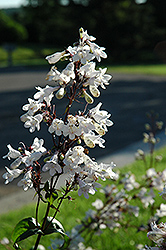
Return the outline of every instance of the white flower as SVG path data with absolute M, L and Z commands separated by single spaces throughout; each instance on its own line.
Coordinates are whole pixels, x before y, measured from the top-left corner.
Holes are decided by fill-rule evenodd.
M 102 209 L 104 205 L 102 201 L 100 199 L 96 199 L 96 201 L 92 203 L 92 207 L 93 206 L 98 210 Z
M 7 172 L 3 174 L 2 178 L 3 177 L 6 181 L 5 180 L 5 184 L 7 184 L 12 181 L 13 181 L 13 179 L 18 177 L 22 172 L 24 170 L 17 169 L 11 170 L 7 167 L 5 167 L 5 168 Z
M 60 79 L 66 83 L 68 83 L 70 80 L 75 78 L 74 67 L 74 63 L 72 62 L 71 61 L 61 73 L 60 75 Z
M 3 159 L 8 158 L 10 161 L 11 157 L 12 159 L 16 159 L 17 157 L 21 156 L 21 153 L 18 151 L 12 148 L 12 147 L 9 143 L 7 146 L 9 150 L 8 154 L 4 156 L 3 155 Z
M 104 89 L 106 89 L 105 85 L 109 85 L 109 81 L 112 77 L 111 75 L 105 74 L 107 70 L 107 68 L 101 69 L 103 68 L 99 68 L 98 74 L 95 78 L 94 85 L 95 83 L 96 87 L 100 86 Z
M 55 64 L 57 62 L 63 57 L 69 54 L 66 54 L 66 51 L 61 51 L 63 52 L 57 52 L 53 54 L 46 57 L 46 61 L 47 59 L 50 64 Z
M 46 87 L 42 89 L 42 88 L 38 86 L 38 87 L 35 88 L 39 91 L 38 92 L 34 94 L 34 99 L 38 99 L 40 103 L 41 101 L 41 104 L 44 100 L 46 102 L 49 107 L 50 105 L 50 103 L 53 97 L 53 92 L 59 89 L 59 86 L 53 87 L 49 87 L 51 86 L 46 85 Z
M 97 132 L 100 131 L 100 128 L 104 130 L 106 133 L 107 131 L 107 126 L 112 126 L 113 124 L 113 122 L 107 118 L 110 118 L 111 114 L 110 115 L 107 111 L 103 110 L 100 110 L 100 108 L 102 105 L 101 101 L 97 106 L 89 110 L 89 114 L 88 115 L 92 118 L 93 118 L 95 122 L 99 124 L 99 125 L 98 129 L 96 125 L 95 126 L 97 130 L 96 130 Z M 100 132 L 99 133 L 100 135 Z
M 23 190 L 26 191 L 30 188 L 32 188 L 33 187 L 32 176 L 31 170 L 30 170 L 24 175 L 23 179 L 22 179 L 16 184 L 20 187 L 21 186 L 23 186 Z
M 33 165 L 33 162 L 38 161 L 41 157 L 43 154 L 40 152 L 31 152 L 33 153 L 28 153 L 30 154 L 26 157 L 25 164 L 26 166 L 30 166 Z
M 95 191 L 92 185 L 91 184 L 87 184 L 83 181 L 79 179 L 78 180 L 79 186 L 78 195 L 81 196 L 83 194 L 86 199 L 90 198 L 89 197 L 88 193 L 93 194 L 95 194 Z
M 112 169 L 116 166 L 112 161 L 110 164 L 101 163 L 99 164 L 99 168 L 101 171 L 101 177 L 104 181 L 106 179 L 104 178 L 109 178 L 117 180 L 118 178 L 118 174 L 114 173 Z
M 27 128 L 29 128 L 29 130 L 32 134 L 35 130 L 36 127 L 39 132 L 40 128 L 40 123 L 43 119 L 43 118 L 42 114 L 38 114 L 34 116 L 29 116 L 28 115 L 27 120 L 24 124 L 24 127 Z
M 161 217 L 162 217 L 166 216 L 166 204 L 161 203 L 160 205 L 160 209 L 157 209 L 156 212 L 156 216 Z
M 148 238 L 154 242 L 159 246 L 163 246 L 161 245 L 165 242 L 166 238 L 166 223 L 161 223 L 158 225 L 157 226 L 155 222 L 152 222 L 151 225 L 152 231 L 148 232 L 147 234 Z
M 157 174 L 154 168 L 151 168 L 147 170 L 146 173 L 147 177 L 150 178 L 157 176 Z
M 80 136 L 82 132 L 82 130 L 76 117 L 72 115 L 68 115 L 67 119 L 68 123 L 66 125 L 65 123 L 62 129 L 64 137 L 69 136 L 69 137 L 72 141 L 75 137 L 76 136 Z
M 95 135 L 95 133 L 91 131 L 88 133 L 83 135 L 83 139 L 86 145 L 91 148 L 94 148 L 96 144 L 100 145 L 98 146 L 103 148 L 106 147 L 102 144 L 106 141 L 99 136 L 101 135 Z
M 60 80 L 60 73 L 55 66 L 52 66 L 49 72 L 47 73 L 46 80 L 51 81 L 53 80 L 56 81 Z
M 101 60 L 101 56 L 103 58 L 107 58 L 107 54 L 104 52 L 105 48 L 103 47 L 98 46 L 96 43 L 93 43 L 89 41 L 87 43 L 90 47 L 94 56 L 95 56 L 99 63 Z
M 60 165 L 58 163 L 58 152 L 56 152 L 51 158 L 51 159 L 47 161 L 45 165 L 43 166 L 42 170 L 45 172 L 49 170 L 49 174 L 52 176 L 53 176 L 57 173 L 62 173 L 62 169 Z
M 88 45 L 84 45 L 86 46 L 78 46 L 75 51 L 75 53 L 73 57 L 73 62 L 75 62 L 79 61 L 83 64 L 85 64 L 89 61 L 93 60 L 95 57 L 90 51 L 90 49 Z
M 65 168 L 68 166 L 71 168 L 77 168 L 80 163 L 81 165 L 84 161 L 85 154 L 84 152 L 84 148 L 81 146 L 76 146 L 71 149 L 69 149 L 65 155 L 65 157 L 63 161 L 65 165 L 64 169 Z
M 47 148 L 43 147 L 44 141 L 44 139 L 40 139 L 36 137 L 35 138 L 32 145 L 31 146 L 32 152 L 39 152 L 43 153 L 46 152 L 46 149 Z
M 96 40 L 96 38 L 92 36 L 89 36 L 87 33 L 87 29 L 85 32 L 84 29 L 82 27 L 79 29 L 80 35 L 81 40 L 82 38 L 82 42 L 85 42 L 87 40 L 92 41 Z
M 52 123 L 48 129 L 48 130 L 50 133 L 54 133 L 54 131 L 56 135 L 60 136 L 62 133 L 62 131 L 64 123 L 63 121 L 57 118 L 55 118 L 52 122 Z
M 152 188 L 151 190 L 150 188 L 150 192 L 148 193 L 147 194 L 147 189 L 143 187 L 140 191 L 138 195 L 138 196 L 146 209 L 148 206 L 153 204 L 155 200 L 154 199 L 155 195 Z
M 22 108 L 23 110 L 28 112 L 27 116 L 28 115 L 31 116 L 35 114 L 33 113 L 35 113 L 39 110 L 40 110 L 43 105 L 44 104 L 40 103 L 39 102 L 34 100 L 30 98 L 28 98 L 29 104 L 25 104 Z

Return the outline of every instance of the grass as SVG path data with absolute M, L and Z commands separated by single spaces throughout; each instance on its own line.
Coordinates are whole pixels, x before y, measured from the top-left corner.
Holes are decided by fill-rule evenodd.
M 135 249 L 136 244 L 150 245 L 151 243 L 148 239 L 146 235 L 147 231 L 138 232 L 138 227 L 142 224 L 148 225 L 146 224 L 150 218 L 150 207 L 146 209 L 140 206 L 140 214 L 138 218 L 130 215 L 131 214 L 125 214 L 124 220 L 127 220 L 132 226 L 128 228 L 124 227 L 118 230 L 117 229 L 112 231 L 106 228 L 101 236 L 95 235 L 92 238 L 91 235 L 88 236 L 90 244 L 94 249 L 101 250 L 108 250 L 112 249 L 117 250 L 125 249 L 130 250 Z M 76 193 L 72 196 L 76 199 L 71 202 L 65 201 L 63 205 L 57 219 L 64 225 L 66 231 L 68 230 L 77 224 L 77 218 L 81 219 L 85 216 L 85 212 L 89 209 L 92 209 L 91 203 L 97 199 L 95 198 L 102 198 L 102 194 L 98 191 L 95 196 L 90 196 L 89 200 L 87 200 L 82 197 L 78 197 Z M 34 216 L 34 204 L 29 204 L 29 205 L 20 209 L 6 214 L 0 215 L 0 238 L 6 237 L 10 239 L 14 226 L 22 219 L 30 216 Z M 135 174 L 137 181 L 143 184 L 144 182 L 142 175 L 145 174 L 145 168 L 142 162 L 136 160 L 135 162 L 120 169 L 120 173 L 124 174 L 130 171 Z M 162 155 L 163 157 L 162 161 L 157 164 L 156 171 L 161 171 L 165 169 L 166 161 L 166 154 L 165 156 L 166 146 L 154 153 L 157 155 Z M 34 243 L 36 237 L 30 237 L 29 239 L 21 243 L 22 248 L 26 250 L 30 249 Z M 47 248 L 50 244 L 50 240 L 55 238 L 56 235 L 51 235 L 45 237 L 41 240 L 41 244 Z M 158 191 L 156 191 L 156 198 L 155 204 L 159 205 L 163 203 L 163 199 L 158 195 Z M 40 216 L 42 219 L 45 209 L 44 204 L 40 208 Z M 139 202 L 132 199 L 132 205 L 140 205 Z M 114 181 L 108 181 L 103 184 L 112 184 Z M 6 249 L 4 246 L 0 245 L 0 249 Z
M 25 46 L 19 46 L 14 50 L 12 54 L 12 58 L 13 66 L 48 66 L 48 64 L 44 58 L 48 55 L 53 53 L 56 51 L 60 51 L 63 49 L 59 48 L 55 48 L 46 46 L 34 45 L 29 45 Z M 108 62 L 107 68 L 108 66 L 108 71 L 111 73 L 119 73 L 140 74 L 146 74 L 162 76 L 166 76 L 166 64 L 155 64 L 137 65 L 114 65 L 110 66 Z M 6 67 L 8 66 L 7 59 L 8 58 L 7 51 L 2 47 L 0 47 L 0 67 Z
M 166 64 L 157 64 L 153 65 L 147 64 L 149 65 L 144 64 L 146 65 L 128 65 L 110 66 L 108 67 L 108 71 L 114 73 L 119 73 L 136 74 L 155 75 L 160 76 L 166 76 Z

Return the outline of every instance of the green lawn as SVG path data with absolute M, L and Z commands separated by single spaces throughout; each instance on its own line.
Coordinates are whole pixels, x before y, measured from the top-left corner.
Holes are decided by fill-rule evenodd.
M 60 48 L 46 47 L 45 47 L 38 45 L 30 45 L 26 46 L 19 46 L 13 51 L 12 56 L 13 66 L 48 66 L 48 64 L 45 59 L 46 56 L 55 52 L 55 51 L 59 51 L 64 50 Z M 145 74 L 158 75 L 165 76 L 166 74 L 166 64 L 159 64 L 153 65 L 155 64 L 135 65 L 137 64 L 131 65 L 111 65 L 106 59 L 104 63 L 109 63 L 105 66 L 108 67 L 108 72 L 113 74 L 114 72 L 117 73 L 141 74 Z M 7 62 L 7 53 L 2 46 L 1 48 L 0 46 L 0 67 L 5 67 L 8 65 Z
M 137 244 L 150 245 L 151 243 L 148 239 L 146 235 L 147 231 L 142 232 L 138 232 L 137 228 L 142 224 L 146 224 L 150 217 L 150 206 L 146 209 L 143 208 L 138 201 L 133 200 L 130 202 L 134 205 L 140 205 L 140 212 L 139 217 L 135 217 L 128 214 L 125 214 L 124 220 L 126 220 L 132 225 L 128 229 L 127 227 L 112 231 L 106 228 L 101 236 L 95 235 L 89 238 L 90 244 L 94 249 L 99 250 L 123 250 L 121 249 L 133 250 Z M 77 219 L 81 219 L 85 217 L 85 212 L 89 209 L 93 209 L 91 203 L 97 199 L 95 198 L 99 198 L 103 199 L 103 194 L 97 192 L 94 196 L 90 196 L 89 201 L 82 197 L 78 197 L 76 193 L 71 196 L 75 198 L 72 202 L 66 200 L 63 204 L 61 211 L 59 214 L 57 219 L 61 222 L 66 230 L 70 230 L 70 228 L 76 225 Z M 14 227 L 18 221 L 22 219 L 30 216 L 35 217 L 34 205 L 30 204 L 29 205 L 19 210 L 10 212 L 6 214 L 0 215 L 0 240 L 4 237 L 10 238 Z M 142 176 L 145 172 L 145 168 L 142 162 L 136 160 L 134 163 L 119 169 L 122 174 L 130 171 L 136 175 L 137 181 L 143 185 L 145 184 Z M 164 156 L 163 157 L 162 161 L 157 164 L 156 171 L 160 171 L 165 169 L 166 163 L 166 147 L 165 147 L 154 153 Z M 29 250 L 35 241 L 35 237 L 32 237 L 21 243 L 24 250 Z M 46 248 L 50 245 L 50 239 L 54 239 L 55 235 L 53 234 L 43 238 L 41 242 Z M 155 204 L 159 205 L 165 201 L 158 195 L 158 191 L 156 190 L 156 198 Z M 41 219 L 46 208 L 42 204 L 40 212 Z M 121 186 L 121 184 L 117 184 L 111 180 L 107 180 L 104 185 L 113 183 L 116 185 Z M 4 246 L 0 245 L 0 249 L 6 249 Z

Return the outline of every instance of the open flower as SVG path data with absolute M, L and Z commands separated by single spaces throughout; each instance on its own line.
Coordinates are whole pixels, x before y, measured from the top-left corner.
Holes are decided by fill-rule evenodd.
M 151 225 L 152 231 L 148 232 L 147 234 L 148 238 L 154 242 L 159 246 L 166 246 L 166 223 L 161 223 L 158 225 L 154 222 L 152 222 Z
M 29 128 L 29 130 L 32 134 L 35 130 L 36 127 L 39 132 L 40 128 L 40 124 L 43 119 L 43 118 L 42 114 L 38 114 L 34 116 L 28 116 L 26 121 L 24 125 L 25 128 Z
M 32 176 L 31 170 L 30 170 L 24 175 L 23 179 L 20 180 L 17 185 L 19 186 L 23 186 L 23 190 L 26 191 L 30 188 L 32 188 L 33 187 Z
M 51 158 L 51 159 L 47 161 L 45 165 L 43 166 L 42 170 L 45 172 L 49 170 L 49 174 L 52 176 L 53 176 L 57 173 L 62 173 L 62 169 L 60 165 L 58 163 L 58 152 L 56 152 Z
M 17 157 L 21 156 L 21 153 L 17 150 L 13 149 L 11 145 L 9 143 L 7 146 L 9 150 L 8 154 L 4 156 L 3 155 L 3 159 L 8 158 L 10 161 L 11 157 L 13 159 L 19 158 Z
M 9 182 L 13 181 L 13 179 L 17 178 L 23 171 L 24 170 L 16 169 L 12 170 L 7 167 L 5 167 L 5 168 L 7 172 L 2 175 L 4 176 L 2 176 L 5 180 L 5 184 L 8 184 Z

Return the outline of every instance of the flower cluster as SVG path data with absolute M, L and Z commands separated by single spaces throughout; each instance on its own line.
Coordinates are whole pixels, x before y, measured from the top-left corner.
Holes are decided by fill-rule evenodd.
M 94 102 L 93 97 L 99 97 L 100 93 L 99 87 L 105 89 L 109 82 L 111 76 L 105 73 L 107 69 L 95 69 L 96 64 L 93 60 L 101 61 L 101 58 L 106 58 L 105 48 L 99 46 L 93 41 L 96 39 L 81 28 L 79 32 L 80 36 L 79 41 L 62 52 L 57 52 L 45 58 L 51 64 L 56 64 L 59 60 L 70 61 L 61 72 L 53 65 L 47 75 L 46 80 L 54 82 L 53 86 L 46 85 L 43 89 L 40 86 L 36 87 L 37 91 L 32 98 L 28 98 L 28 104 L 23 105 L 22 109 L 26 112 L 20 118 L 26 128 L 32 133 L 36 130 L 40 130 L 41 121 L 47 124 L 48 131 L 51 135 L 53 142 L 53 148 L 47 151 L 43 146 L 44 140 L 36 138 L 29 148 L 22 143 L 18 150 L 14 149 L 8 144 L 9 152 L 4 158 L 15 159 L 10 165 L 11 169 L 6 167 L 7 172 L 3 175 L 6 185 L 23 173 L 24 177 L 18 183 L 19 186 L 23 185 L 24 191 L 33 186 L 39 193 L 41 182 L 40 171 L 44 172 L 49 171 L 51 178 L 57 177 L 59 181 L 64 178 L 66 182 L 63 185 L 67 184 L 71 190 L 79 186 L 78 194 L 88 198 L 89 194 L 95 194 L 96 188 L 100 185 L 95 183 L 100 177 L 103 181 L 106 178 L 117 179 L 118 175 L 113 172 L 114 163 L 106 164 L 102 163 L 98 164 L 94 159 L 92 160 L 88 154 L 86 147 L 93 148 L 97 145 L 103 149 L 105 140 L 101 137 L 108 131 L 108 127 L 113 125 L 113 122 L 109 119 L 111 115 L 106 111 L 101 109 L 102 103 L 100 102 L 94 107 L 86 111 L 87 105 Z M 65 96 L 68 101 L 64 114 L 61 117 L 57 116 L 57 111 L 52 103 L 54 92 L 57 99 L 61 99 Z M 79 111 L 74 115 L 70 112 L 73 101 L 77 101 L 81 98 L 85 98 L 85 106 L 84 111 Z M 46 157 L 43 166 L 38 162 L 42 156 Z M 19 169 L 20 164 L 24 165 L 24 169 Z

